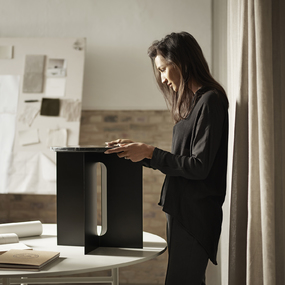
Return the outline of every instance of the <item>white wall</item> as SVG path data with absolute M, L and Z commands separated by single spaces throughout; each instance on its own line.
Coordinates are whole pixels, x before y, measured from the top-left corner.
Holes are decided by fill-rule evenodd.
M 212 23 L 212 13 L 211 0 L 77 0 L 0 0 L 1 7 L 0 12 L 0 37 L 87 37 L 87 47 L 83 96 L 83 109 L 105 109 L 109 110 L 116 109 L 120 110 L 137 109 L 143 110 L 154 109 L 165 109 L 166 105 L 155 83 L 149 58 L 146 53 L 148 47 L 154 40 L 159 39 L 171 32 L 187 31 L 193 34 L 201 45 L 210 66 L 212 61 L 212 33 L 211 29 Z

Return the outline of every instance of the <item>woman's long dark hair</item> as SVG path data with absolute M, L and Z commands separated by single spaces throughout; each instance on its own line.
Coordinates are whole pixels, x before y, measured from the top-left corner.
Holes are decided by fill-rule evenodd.
M 151 59 L 153 68 L 157 83 L 163 93 L 167 103 L 171 108 L 173 118 L 175 122 L 177 122 L 187 117 L 193 106 L 193 101 L 194 95 L 189 86 L 192 86 L 192 82 L 194 81 L 201 86 L 210 88 L 218 91 L 226 96 L 226 92 L 223 88 L 212 76 L 200 46 L 193 36 L 186 32 L 182 32 L 180 33 L 172 33 L 159 41 L 155 41 L 148 49 L 148 54 Z M 161 55 L 180 72 L 180 84 L 177 92 L 173 91 L 172 88 L 161 82 L 160 74 L 155 65 L 155 58 L 157 55 Z

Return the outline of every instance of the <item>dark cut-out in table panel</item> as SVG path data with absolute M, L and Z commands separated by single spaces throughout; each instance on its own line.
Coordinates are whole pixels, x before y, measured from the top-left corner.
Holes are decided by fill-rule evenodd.
M 98 247 L 115 247 L 142 248 L 143 244 L 143 218 L 142 214 L 143 210 L 142 187 L 142 163 L 134 163 L 129 160 L 121 159 L 115 154 L 109 155 L 102 153 L 88 153 L 85 157 L 85 177 L 86 181 L 85 210 L 85 254 L 90 253 Z M 95 238 L 91 214 L 92 212 L 92 203 L 88 203 L 89 199 L 92 195 L 93 188 L 88 187 L 88 181 L 92 179 L 92 172 L 88 170 L 93 166 L 94 162 L 101 162 L 107 167 L 107 232 L 102 236 Z

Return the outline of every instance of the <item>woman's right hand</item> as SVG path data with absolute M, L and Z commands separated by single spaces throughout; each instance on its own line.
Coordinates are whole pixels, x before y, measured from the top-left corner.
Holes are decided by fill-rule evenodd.
M 108 147 L 119 146 L 125 144 L 133 143 L 133 141 L 129 139 L 118 139 L 113 141 L 107 142 L 105 142 L 106 146 Z

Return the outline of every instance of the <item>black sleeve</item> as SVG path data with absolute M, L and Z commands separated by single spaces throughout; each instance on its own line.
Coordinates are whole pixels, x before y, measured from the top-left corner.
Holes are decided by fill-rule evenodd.
M 144 166 L 150 168 L 151 168 L 150 163 L 150 159 L 146 158 L 142 160 L 143 167 Z
M 194 179 L 198 180 L 206 178 L 213 164 L 217 152 L 219 148 L 222 135 L 225 116 L 227 116 L 227 111 L 221 101 L 213 101 L 203 103 L 196 122 L 196 126 L 194 136 L 190 141 L 190 155 L 186 156 L 176 155 L 158 148 L 155 148 L 152 159 L 150 161 L 150 166 L 159 170 L 166 175 L 175 176 L 181 176 L 188 179 Z

